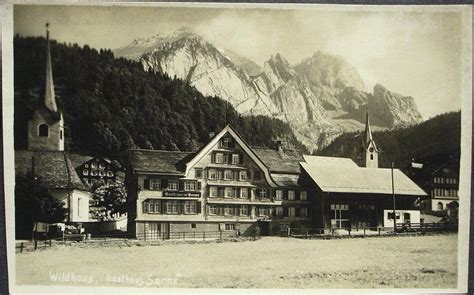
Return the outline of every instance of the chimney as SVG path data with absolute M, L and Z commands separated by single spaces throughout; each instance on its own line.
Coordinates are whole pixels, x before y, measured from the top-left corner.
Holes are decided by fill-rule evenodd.
M 286 142 L 283 140 L 279 140 L 281 139 L 277 140 L 276 141 L 276 148 L 279 153 L 284 153 L 284 150 L 283 150 L 286 145 Z

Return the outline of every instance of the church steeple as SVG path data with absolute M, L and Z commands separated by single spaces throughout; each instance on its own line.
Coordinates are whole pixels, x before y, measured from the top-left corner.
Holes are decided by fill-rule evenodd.
M 64 129 L 63 114 L 57 108 L 52 71 L 52 66 L 50 49 L 49 30 L 49 24 L 46 24 L 46 37 L 47 41 L 46 56 L 45 85 L 44 102 L 34 113 L 32 117 L 28 122 L 28 150 L 39 150 L 62 151 L 64 150 L 64 144 L 65 140 Z
M 45 86 L 45 90 L 44 103 L 45 107 L 54 112 L 57 112 L 58 110 L 55 97 L 54 84 L 52 70 L 51 56 L 50 51 L 49 28 L 49 23 L 47 23 L 46 26 L 47 54 L 46 52 L 46 69 Z
M 374 139 L 373 139 L 371 130 L 368 111 L 367 110 L 366 117 L 366 121 L 365 136 L 363 146 L 363 165 L 368 168 L 378 168 L 378 154 L 379 152 L 376 146 Z

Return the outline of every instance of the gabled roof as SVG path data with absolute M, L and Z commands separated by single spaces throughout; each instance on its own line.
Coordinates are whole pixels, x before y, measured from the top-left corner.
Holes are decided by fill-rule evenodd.
M 303 157 L 300 152 L 289 150 L 285 150 L 279 151 L 275 149 L 255 147 L 251 147 L 255 153 L 262 161 L 265 165 L 271 172 L 284 173 L 291 173 L 298 174 L 301 172 L 299 162 L 304 161 Z
M 200 159 L 210 152 L 213 146 L 215 146 L 224 135 L 228 134 L 232 136 L 236 142 L 242 149 L 263 172 L 267 183 L 271 186 L 276 186 L 270 175 L 269 171 L 265 165 L 262 161 L 252 149 L 238 133 L 229 125 L 227 125 L 205 145 L 186 163 L 186 167 L 185 174 L 188 175 L 190 170 Z
M 354 165 L 322 166 L 302 162 L 301 166 L 323 192 L 342 193 L 356 193 L 379 194 L 392 194 L 391 169 L 377 168 L 362 168 Z M 400 195 L 424 196 L 427 194 L 402 172 L 398 169 L 394 169 L 394 184 L 395 194 Z
M 188 152 L 172 151 L 154 150 L 134 149 L 129 151 L 129 156 L 132 169 L 137 172 L 162 173 L 183 174 L 185 170 L 185 163 L 195 153 Z
M 97 160 L 102 161 L 114 166 L 118 169 L 123 169 L 122 165 L 119 161 L 115 160 L 112 160 L 106 157 L 95 157 L 86 155 L 76 154 L 70 154 L 68 155 L 73 165 L 76 170 L 79 166 L 80 167 L 85 164 L 94 160 Z
M 299 185 L 298 181 L 300 177 L 300 175 L 294 174 L 286 174 L 276 173 L 272 173 L 271 176 L 274 181 L 278 186 L 283 187 L 298 187 Z
M 335 157 L 328 157 L 318 156 L 304 155 L 303 157 L 305 162 L 312 166 L 323 167 L 328 167 L 326 166 L 335 167 L 357 168 L 359 167 L 353 160 L 349 158 Z
M 72 163 L 75 169 L 79 167 L 93 158 L 92 156 L 83 155 L 79 154 L 69 154 L 68 156 Z
M 33 171 L 33 165 L 35 176 L 40 177 L 43 182 L 51 189 L 64 189 L 71 188 L 82 190 L 88 190 L 88 186 L 83 183 L 77 174 L 72 163 L 64 151 L 33 151 L 24 150 L 20 151 L 15 151 L 15 173 L 18 175 L 24 175 Z
M 459 150 L 440 153 L 421 158 L 413 159 L 417 163 L 422 164 L 422 168 L 413 167 L 412 163 L 410 163 L 408 168 L 417 176 L 430 176 L 438 171 L 442 168 L 446 166 L 452 166 L 455 174 L 459 175 L 460 155 Z

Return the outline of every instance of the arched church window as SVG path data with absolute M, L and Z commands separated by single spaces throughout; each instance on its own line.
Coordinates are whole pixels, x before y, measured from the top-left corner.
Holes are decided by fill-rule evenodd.
M 46 124 L 40 124 L 38 128 L 38 132 L 40 137 L 48 137 L 49 135 L 49 126 Z
M 373 154 L 370 154 L 370 160 L 373 160 Z
M 64 131 L 60 130 L 60 140 L 64 139 L 63 138 L 63 132 Z

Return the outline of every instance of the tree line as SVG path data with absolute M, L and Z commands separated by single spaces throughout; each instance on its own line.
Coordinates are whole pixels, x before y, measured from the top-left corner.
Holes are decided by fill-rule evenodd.
M 275 139 L 283 139 L 300 151 L 306 151 L 305 147 L 297 140 L 288 124 L 280 120 L 263 116 L 242 116 L 226 101 L 214 96 L 204 96 L 187 82 L 164 74 L 145 71 L 140 63 L 122 58 L 115 58 L 111 50 L 107 49 L 96 50 L 86 45 L 68 44 L 51 41 L 52 66 L 58 105 L 63 112 L 65 121 L 67 148 L 70 152 L 121 159 L 129 148 L 157 149 L 191 151 L 197 149 L 208 141 L 210 133 L 219 131 L 227 124 L 231 124 L 250 145 L 273 147 Z M 27 121 L 41 102 L 44 93 L 46 49 L 46 40 L 41 37 L 22 37 L 17 35 L 14 39 L 15 125 L 15 149 L 24 149 L 27 145 Z

